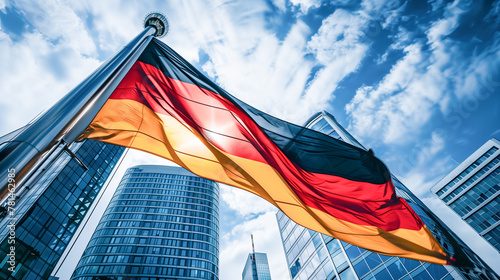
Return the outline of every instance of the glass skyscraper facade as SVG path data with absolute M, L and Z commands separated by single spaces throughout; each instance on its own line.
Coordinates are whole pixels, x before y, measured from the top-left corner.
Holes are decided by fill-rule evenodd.
M 488 141 L 434 186 L 432 190 L 444 203 L 454 211 L 466 222 L 500 252 L 500 141 L 494 138 Z
M 242 280 L 271 280 L 271 276 L 267 256 L 265 253 L 249 253 L 242 275 Z
M 180 167 L 149 165 L 139 165 L 127 170 L 99 223 L 72 276 L 73 280 L 113 279 L 120 280 L 130 279 L 145 280 L 198 279 L 218 280 L 219 228 L 218 216 L 219 194 L 219 187 L 217 183 L 197 176 Z
M 19 190 L 15 199 L 15 211 L 12 216 L 4 211 L 0 223 L 0 279 L 24 279 L 28 280 L 41 279 L 47 279 L 79 226 L 126 148 L 91 140 L 71 144 L 70 149 L 72 153 L 58 149 L 47 161 L 42 168 L 46 170 L 39 178 L 33 178 L 23 190 Z M 15 271 L 8 270 L 12 266 L 9 261 L 13 251 L 15 256 Z M 13 232 L 15 236 L 15 243 L 8 238 Z M 12 221 L 16 226 L 11 226 Z M 13 245 L 15 250 L 10 250 Z M 79 160 L 75 159 L 74 154 Z
M 469 259 L 474 269 L 460 269 L 449 266 L 442 266 L 403 258 L 393 257 L 377 254 L 305 228 L 295 223 L 280 211 L 276 214 L 290 274 L 292 280 L 324 280 L 339 279 L 343 280 L 376 279 L 386 280 L 407 279 L 423 280 L 432 279 L 498 279 L 496 274 L 483 262 L 456 236 L 409 190 L 394 175 L 392 177 L 398 195 L 407 201 L 428 227 L 443 246 L 453 254 L 460 254 L 460 257 Z M 320 112 L 311 117 L 306 123 L 307 127 L 321 132 L 359 147 L 365 148 L 340 125 L 332 115 L 326 112 Z

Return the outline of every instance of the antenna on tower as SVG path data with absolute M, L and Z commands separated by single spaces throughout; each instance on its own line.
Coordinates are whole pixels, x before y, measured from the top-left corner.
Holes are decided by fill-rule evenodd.
M 252 248 L 252 257 L 254 263 L 255 261 L 255 254 L 254 243 L 253 234 L 251 234 Z

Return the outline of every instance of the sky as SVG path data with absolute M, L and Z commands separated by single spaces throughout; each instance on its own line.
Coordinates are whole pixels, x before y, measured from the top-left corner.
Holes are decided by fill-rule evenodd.
M 163 12 L 169 20 L 171 30 L 162 40 L 231 94 L 263 111 L 293 123 L 302 124 L 313 114 L 321 110 L 327 110 L 366 147 L 373 149 L 395 174 L 492 267 L 500 255 L 428 190 L 491 137 L 500 138 L 500 1 L 474 1 L 332 0 L 328 1 L 312 0 L 215 0 L 127 1 L 123 0 L 89 1 L 48 0 L 12 1 L 0 0 L 0 136 L 20 127 L 51 106 L 142 30 L 142 20 L 151 11 Z M 251 250 L 250 233 L 254 234 L 256 251 L 267 253 L 273 280 L 290 279 L 275 216 L 276 208 L 262 199 L 231 187 L 221 186 L 220 241 L 220 280 L 240 279 L 247 255 Z M 126 168 L 139 164 L 171 164 L 164 160 L 136 151 L 128 151 L 106 191 L 64 263 L 57 268 L 57 275 L 66 280 L 70 276 L 104 209 Z

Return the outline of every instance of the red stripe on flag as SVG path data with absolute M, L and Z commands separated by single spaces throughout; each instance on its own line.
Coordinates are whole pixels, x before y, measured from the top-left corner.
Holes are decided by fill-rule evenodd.
M 235 105 L 220 95 L 192 84 L 179 81 L 166 76 L 158 69 L 150 65 L 137 61 L 109 99 L 128 99 L 143 103 L 157 113 L 173 116 L 190 127 L 195 129 L 219 149 L 232 155 L 268 164 L 280 173 L 300 199 L 308 206 L 322 211 L 342 220 L 360 225 L 375 226 L 387 231 L 399 229 L 421 230 L 423 224 L 410 208 L 397 197 L 391 181 L 385 184 L 376 184 L 354 181 L 336 176 L 305 171 L 292 161 L 272 142 L 252 119 Z

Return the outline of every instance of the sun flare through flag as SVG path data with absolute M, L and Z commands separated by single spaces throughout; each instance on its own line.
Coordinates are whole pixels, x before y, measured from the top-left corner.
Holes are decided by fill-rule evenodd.
M 212 82 L 161 41 L 153 39 L 104 105 L 80 139 L 88 138 L 145 151 L 170 160 L 200 176 L 249 191 L 265 199 L 276 206 L 298 224 L 380 254 L 409 258 L 439 264 L 446 264 L 451 259 L 421 220 L 404 200 L 396 196 L 389 172 L 383 163 L 369 152 L 318 132 L 289 123 L 266 114 L 242 102 L 229 94 Z

